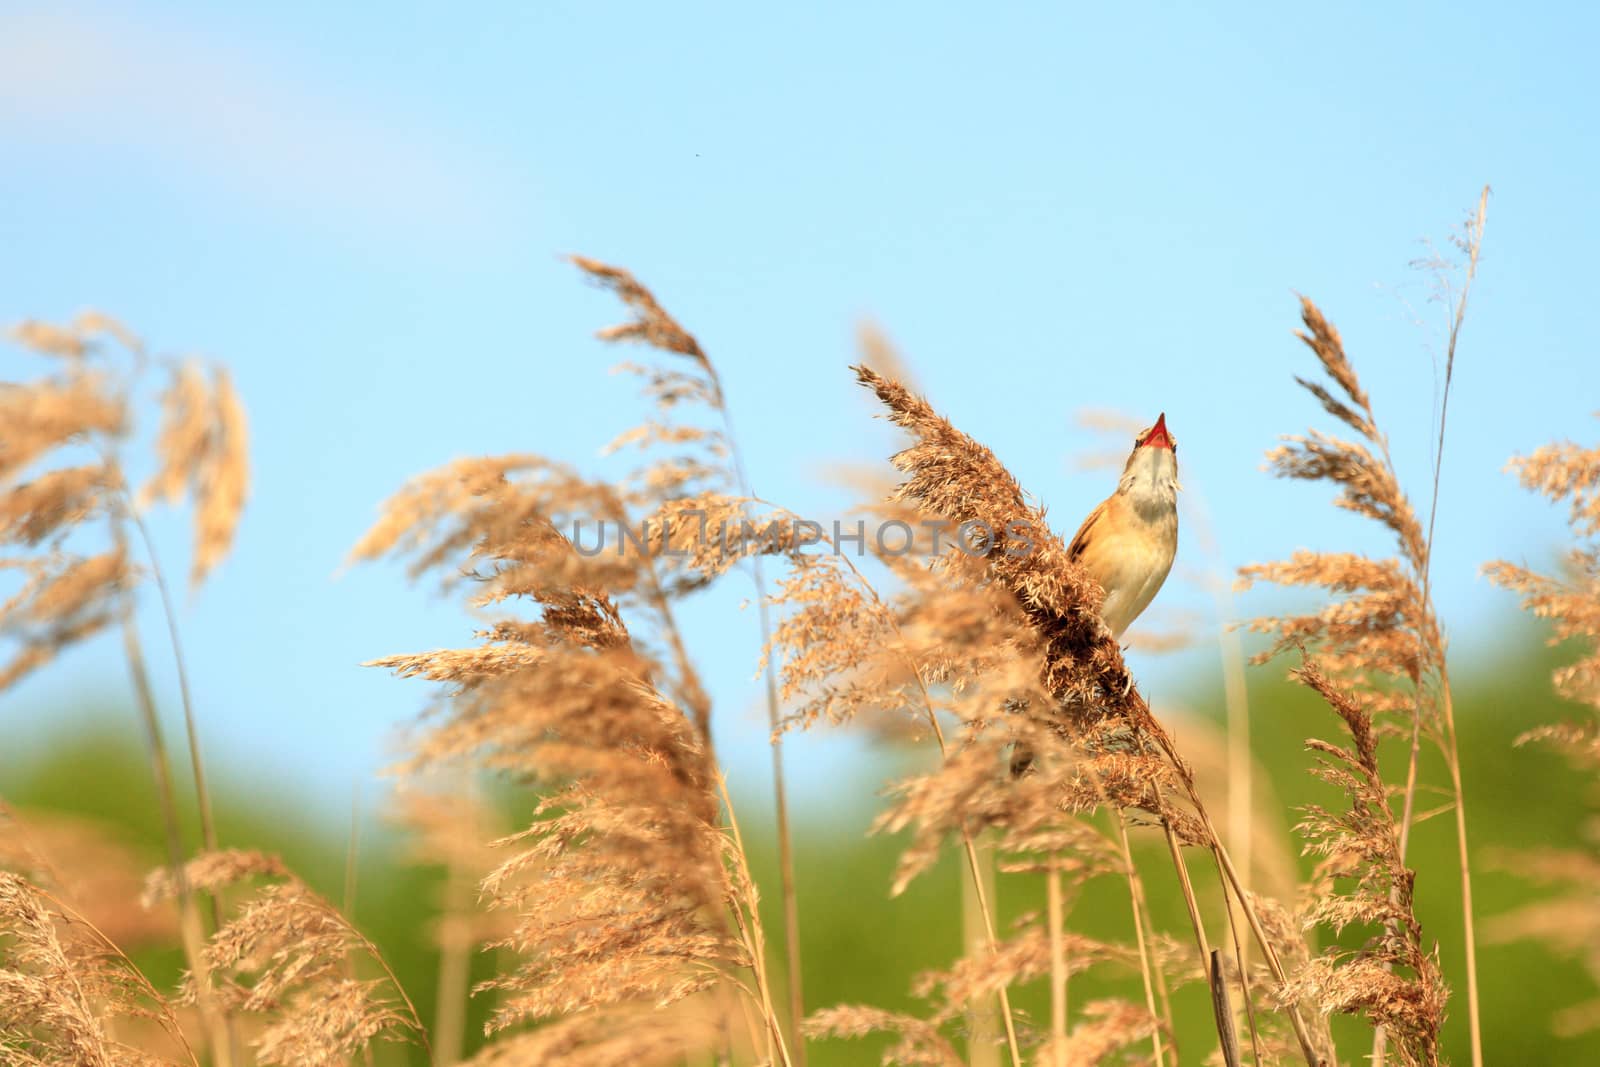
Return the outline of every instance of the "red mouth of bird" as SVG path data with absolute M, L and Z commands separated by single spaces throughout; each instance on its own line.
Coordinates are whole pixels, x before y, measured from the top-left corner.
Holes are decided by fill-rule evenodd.
M 1161 413 L 1156 423 L 1139 443 L 1139 447 L 1155 447 L 1171 449 L 1175 446 L 1166 426 L 1164 419 L 1164 413 Z

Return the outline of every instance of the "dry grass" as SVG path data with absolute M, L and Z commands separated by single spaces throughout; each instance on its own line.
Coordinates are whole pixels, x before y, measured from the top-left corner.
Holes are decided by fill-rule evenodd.
M 193 1005 L 209 999 L 232 1013 L 263 1018 L 261 1029 L 252 1043 L 257 1063 L 288 1067 L 328 1067 L 345 1062 L 374 1041 L 416 1035 L 426 1044 L 422 1022 L 375 948 L 328 903 L 298 880 L 275 858 L 255 853 L 227 851 L 203 853 L 186 863 L 182 876 L 189 888 L 214 893 L 254 879 L 269 882 L 239 903 L 236 914 L 212 934 L 202 954 L 204 968 L 190 974 L 176 1000 Z M 181 881 L 171 871 L 153 872 L 143 895 L 147 905 L 178 896 Z M 383 969 L 384 977 L 366 980 L 351 977 L 351 960 L 360 955 Z
M 1460 894 L 1463 909 L 1469 1031 L 1474 1065 L 1483 1063 L 1466 809 L 1444 632 L 1431 597 L 1431 559 L 1451 381 L 1468 295 L 1477 267 L 1487 209 L 1487 186 L 1457 243 L 1465 259 L 1460 290 L 1440 284 L 1451 300 L 1444 383 L 1438 413 L 1439 438 L 1433 459 L 1433 480 L 1426 527 L 1401 486 L 1387 441 L 1337 330 L 1309 299 L 1302 298 L 1302 339 L 1330 381 L 1295 380 L 1358 439 L 1351 441 L 1319 432 L 1290 437 L 1267 457 L 1279 477 L 1330 482 L 1340 490 L 1335 505 L 1383 525 L 1396 542 L 1398 557 L 1375 560 L 1357 554 L 1301 551 L 1288 560 L 1241 568 L 1241 587 L 1260 581 L 1322 588 L 1340 597 L 1315 615 L 1257 619 L 1250 628 L 1273 635 L 1276 643 L 1258 659 L 1313 646 L 1315 665 L 1297 674 L 1330 700 L 1338 693 L 1369 717 L 1393 717 L 1411 739 L 1402 810 L 1394 822 L 1395 848 L 1365 852 L 1363 879 L 1379 878 L 1390 886 L 1386 912 L 1367 910 L 1355 918 L 1383 925 L 1390 943 L 1402 937 L 1409 909 L 1409 873 L 1404 866 L 1418 792 L 1421 742 L 1434 742 L 1447 766 L 1457 837 Z M 1442 983 L 1415 958 L 1410 963 L 1416 1003 L 1433 1011 L 1431 1034 L 1409 1020 L 1409 1036 L 1395 1034 L 1406 1062 L 1435 1062 L 1444 998 Z M 1353 808 L 1369 822 L 1369 836 L 1388 834 L 1387 795 L 1361 800 L 1352 790 Z M 1377 973 L 1360 954 L 1347 972 L 1354 986 L 1344 993 L 1348 1005 L 1362 1004 Z M 1381 1065 L 1389 1029 L 1381 1011 L 1368 1011 L 1377 1026 L 1372 1059 Z M 1368 775 L 1382 793 L 1374 749 L 1372 767 L 1340 782 L 1349 786 Z M 1378 960 L 1386 981 L 1397 959 Z M 1340 710 L 1354 736 L 1358 726 Z M 1331 830 L 1324 822 L 1316 828 L 1324 838 Z M 1359 890 L 1350 906 L 1361 906 Z
M 1524 487 L 1569 506 L 1568 518 L 1575 544 L 1565 555 L 1563 573 L 1549 576 L 1502 560 L 1484 567 L 1491 581 L 1520 595 L 1525 610 L 1552 622 L 1551 642 L 1573 641 L 1581 650 L 1578 660 L 1554 673 L 1554 689 L 1586 714 L 1529 731 L 1516 742 L 1554 745 L 1591 777 L 1600 771 L 1600 547 L 1594 540 L 1600 533 L 1600 449 L 1559 441 L 1513 459 L 1510 468 Z M 1504 859 L 1509 867 L 1557 892 L 1494 921 L 1489 934 L 1500 942 L 1533 938 L 1581 961 L 1600 987 L 1600 822 L 1591 818 L 1583 827 L 1585 848 L 1529 850 Z M 1600 1029 L 1600 996 L 1565 1006 L 1555 1021 L 1561 1033 L 1573 1034 Z M 1600 803 L 1591 780 L 1591 803 Z
M 196 1063 L 196 1057 L 166 997 L 156 991 L 120 949 L 90 923 L 47 892 L 10 873 L 0 872 L 0 950 L 7 965 L 0 973 L 0 1047 L 10 1064 L 43 1064 Z M 149 1020 L 162 1031 L 161 1054 L 149 1053 L 118 1040 L 114 1033 L 119 1020 Z
M 0 608 L 0 637 L 15 647 L 8 665 L 0 670 L 0 690 L 49 662 L 64 648 L 118 626 L 161 801 L 170 868 L 175 879 L 184 951 L 192 968 L 204 974 L 199 913 L 183 874 L 185 852 L 170 763 L 135 617 L 135 600 L 146 578 L 158 588 L 177 665 L 205 848 L 216 847 L 215 831 L 171 599 L 141 511 L 155 499 L 177 500 L 187 486 L 196 518 L 190 583 L 196 586 L 228 550 L 245 500 L 248 473 L 243 410 L 224 371 L 215 371 L 210 387 L 194 365 L 179 366 L 158 398 L 168 417 L 153 450 L 158 474 L 136 493 L 126 473 L 136 441 L 133 415 L 151 359 L 141 341 L 113 318 L 87 311 L 66 327 L 29 321 L 11 331 L 18 344 L 55 362 L 55 370 L 29 382 L 7 384 L 0 396 L 0 420 L 8 429 L 0 450 L 1 542 L 7 552 L 0 564 L 23 574 L 21 589 Z M 229 1065 L 234 1041 L 226 1015 L 204 998 L 199 1005 L 217 1062 Z M 220 926 L 220 909 L 211 900 L 212 926 Z M 144 550 L 143 568 L 135 562 L 135 539 Z
M 1222 839 L 1207 803 L 1212 781 L 1251 773 L 1242 722 L 1224 743 L 1158 720 L 1098 615 L 1103 593 L 1000 459 L 918 396 L 882 334 L 865 330 L 858 378 L 908 440 L 892 462 L 901 480 L 850 518 L 911 538 L 905 552 L 867 534 L 860 554 L 817 550 L 804 519 L 757 496 L 738 453 L 726 389 L 701 344 L 627 271 L 579 258 L 577 268 L 621 299 L 634 318 L 600 337 L 645 346 L 638 375 L 651 413 L 610 447 L 637 462 L 608 480 L 534 453 L 462 459 L 416 477 L 394 494 L 351 554 L 355 560 L 400 559 L 477 620 L 458 647 L 379 657 L 371 665 L 429 682 L 432 700 L 408 737 L 395 818 L 413 829 L 416 863 L 443 868 L 438 1018 L 423 1021 L 377 950 L 340 911 L 271 857 L 220 847 L 186 700 L 203 820 L 199 849 L 185 841 L 132 604 L 151 585 L 171 609 L 141 514 L 151 506 L 188 500 L 195 512 L 190 584 L 211 574 L 231 545 L 248 487 L 243 410 L 225 372 L 177 363 L 154 400 L 163 413 L 143 486 L 128 484 L 148 355 L 136 337 L 103 315 L 17 328 L 15 340 L 52 362 L 44 377 L 0 390 L 0 535 L 17 582 L 3 607 L 5 686 L 105 630 L 120 629 L 164 807 L 169 857 L 147 880 L 146 911 L 131 907 L 139 860 L 80 826 L 0 813 L 0 1048 L 15 1063 L 348 1064 L 387 1042 L 416 1042 L 439 1065 L 460 1060 L 467 998 L 488 997 L 493 1009 L 475 1064 L 801 1064 L 810 1038 L 889 1032 L 886 1064 L 1079 1064 L 1188 1061 L 1338 1064 L 1329 1016 L 1358 1015 L 1372 1024 L 1378 1054 L 1425 1066 L 1440 1063 L 1447 997 L 1436 948 L 1415 917 L 1416 872 L 1406 865 L 1423 740 L 1444 755 L 1461 842 L 1461 895 L 1472 925 L 1465 819 L 1444 638 L 1428 584 L 1437 486 L 1425 520 L 1403 490 L 1370 399 L 1335 327 L 1306 299 L 1302 335 L 1324 377 L 1298 381 L 1343 428 L 1290 438 L 1268 458 L 1280 476 L 1331 483 L 1339 506 L 1381 524 L 1396 544 L 1393 559 L 1313 551 L 1243 569 L 1240 580 L 1323 589 L 1325 607 L 1252 623 L 1335 715 L 1337 740 L 1309 739 L 1310 768 L 1343 799 L 1299 812 L 1297 836 L 1316 866 L 1298 887 L 1272 795 L 1229 784 Z M 854 724 L 929 748 L 924 769 L 893 784 L 876 828 L 904 842 L 888 892 L 900 894 L 952 849 L 964 857 L 973 918 L 966 954 L 911 980 L 918 1013 L 848 1003 L 806 1012 L 780 743 L 785 732 Z M 779 1003 L 746 842 L 712 739 L 716 715 L 678 612 L 681 599 L 738 571 L 755 579 L 773 737 L 788 1003 Z M 1489 574 L 1588 651 L 1555 679 L 1564 696 L 1600 708 L 1600 451 L 1556 444 L 1513 463 L 1524 484 L 1571 504 L 1577 547 L 1561 579 L 1498 562 Z M 1519 870 L 1564 888 L 1493 925 L 1495 937 L 1544 937 L 1599 970 L 1594 850 L 1515 858 Z M 118 945 L 182 943 L 190 970 L 177 990 L 154 989 Z M 1127 900 L 1121 939 L 1091 938 L 1073 928 L 1075 905 L 1099 884 Z M 1215 1032 L 1177 1033 L 1172 995 L 1196 982 L 1210 995 Z M 1003 924 L 995 883 L 1041 882 L 1046 908 Z M 1146 900 L 1154 878 L 1179 887 L 1189 924 L 1161 930 Z M 1538 732 L 1594 766 L 1594 717 Z M 515 826 L 475 798 L 492 775 L 525 802 Z M 1080 993 L 1086 973 L 1137 979 L 1136 999 L 1092 999 Z M 1048 990 L 1048 1018 L 1015 1011 L 1011 992 L 1029 984 Z M 1380 760 L 1387 733 L 1413 741 L 1403 769 Z M 490 950 L 493 977 L 468 989 L 475 951 Z M 1600 1019 L 1592 999 L 1561 1016 L 1571 1030 Z M 1447 383 L 1465 303 L 1453 303 Z M 1468 246 L 1471 276 L 1482 231 L 1482 205 Z M 594 551 L 597 522 L 609 523 L 610 545 Z

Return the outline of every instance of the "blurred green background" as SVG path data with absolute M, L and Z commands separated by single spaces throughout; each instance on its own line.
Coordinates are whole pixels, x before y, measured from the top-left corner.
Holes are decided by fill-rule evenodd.
M 1531 943 L 1500 944 L 1483 934 L 1493 920 L 1542 892 L 1516 877 L 1497 853 L 1532 846 L 1576 844 L 1592 786 L 1549 750 L 1511 745 L 1521 730 L 1572 712 L 1549 693 L 1549 671 L 1572 653 L 1545 647 L 1532 625 L 1509 613 L 1498 657 L 1458 665 L 1457 700 L 1478 906 L 1486 1055 L 1490 1063 L 1571 1064 L 1600 1062 L 1600 1034 L 1564 1040 L 1551 1033 L 1551 1014 L 1594 993 L 1583 967 Z M 892 838 L 867 836 L 884 780 L 922 765 L 919 752 L 885 750 L 870 771 L 837 781 L 827 819 L 809 815 L 801 804 L 796 848 L 808 1008 L 853 1001 L 919 1012 L 909 990 L 914 974 L 949 964 L 960 953 L 960 869 L 951 856 L 892 901 L 887 894 L 900 844 Z M 161 861 L 160 826 L 146 758 L 119 696 L 85 697 L 101 708 L 90 729 L 63 730 L 42 746 L 0 754 L 0 793 L 25 814 L 43 810 L 91 815 L 137 846 L 152 866 Z M 353 919 L 388 957 L 426 1021 L 435 1017 L 437 956 L 431 941 L 442 872 L 408 865 L 401 836 L 379 810 L 387 786 L 364 785 Z M 350 813 L 234 766 L 212 770 L 223 845 L 275 851 L 332 901 L 344 898 Z M 1338 799 L 1306 773 L 1305 736 L 1337 737 L 1338 721 L 1309 694 L 1283 679 L 1285 663 L 1250 669 L 1251 728 L 1258 765 L 1257 810 L 1287 827 L 1295 805 Z M 1424 934 L 1438 941 L 1445 973 L 1453 989 L 1447 1052 L 1457 1063 L 1468 1060 L 1453 826 L 1447 817 L 1420 824 L 1411 855 Z M 1132 941 L 1126 893 L 1119 881 L 1102 880 L 1070 902 L 1069 926 L 1096 938 Z M 760 883 L 770 940 L 780 940 L 775 851 L 764 794 L 737 797 Z M 1180 940 L 1189 933 L 1161 841 L 1146 829 L 1136 839 L 1158 927 Z M 1182 1063 L 1200 1063 L 1214 1049 L 1204 988 L 1193 982 L 1176 994 Z M 1223 720 L 1221 697 L 1202 678 L 1188 697 L 1192 710 L 1171 718 L 1181 742 L 1195 752 L 1215 743 L 1195 719 Z M 1137 974 L 1106 970 L 1072 979 L 1072 1003 L 1111 993 L 1142 999 Z M 1044 906 L 1037 877 L 1000 875 L 998 897 L 1003 920 Z M 814 1043 L 812 1063 L 876 1064 L 884 1039 Z M 138 958 L 158 984 L 176 981 L 181 956 L 173 950 L 141 953 Z M 1365 1026 L 1339 1025 L 1344 1059 L 1359 1063 L 1368 1050 Z M 1014 994 L 1019 1011 L 1046 1019 L 1047 991 L 1039 983 Z M 1264 870 L 1288 838 L 1282 832 L 1255 838 L 1257 871 Z M 1191 869 L 1214 910 L 1218 900 L 1214 875 L 1202 855 L 1191 855 Z M 506 792 L 499 796 L 511 818 L 526 819 L 531 799 Z M 425 1062 L 421 1051 L 393 1048 L 379 1054 L 379 1063 Z M 1219 802 L 1225 786 L 1202 760 L 1202 787 Z M 477 1003 L 469 1027 L 469 1048 L 478 1044 L 487 1004 Z M 1403 769 L 1404 752 L 1397 741 L 1386 754 L 1392 779 Z M 475 977 L 489 974 L 489 958 L 477 957 Z M 1435 761 L 1424 769 L 1438 783 L 1442 769 Z

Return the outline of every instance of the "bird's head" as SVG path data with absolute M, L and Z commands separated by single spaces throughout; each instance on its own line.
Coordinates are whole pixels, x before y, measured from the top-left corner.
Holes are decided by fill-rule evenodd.
M 1173 502 L 1179 487 L 1177 474 L 1176 441 L 1168 429 L 1162 412 L 1153 426 L 1138 433 L 1121 479 L 1120 490 L 1154 501 Z

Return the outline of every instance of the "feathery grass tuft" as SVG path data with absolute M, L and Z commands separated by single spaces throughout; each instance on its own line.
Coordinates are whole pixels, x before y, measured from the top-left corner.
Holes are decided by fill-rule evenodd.
M 1023 1067 L 1136 1062 L 1185 1062 L 1338 1064 L 1329 1017 L 1355 1015 L 1373 1024 L 1375 1058 L 1440 1064 L 1447 997 L 1438 952 L 1415 917 L 1419 873 L 1406 866 L 1423 739 L 1443 754 L 1456 812 L 1473 1057 L 1481 1059 L 1465 817 L 1444 633 L 1429 585 L 1450 377 L 1483 229 L 1483 200 L 1462 241 L 1466 283 L 1453 292 L 1431 500 L 1420 510 L 1403 489 L 1372 401 L 1334 324 L 1303 298 L 1300 335 L 1321 372 L 1298 380 L 1336 427 L 1289 438 L 1268 457 L 1279 476 L 1331 484 L 1337 506 L 1376 522 L 1395 543 L 1392 557 L 1309 551 L 1242 569 L 1239 580 L 1324 590 L 1322 608 L 1250 623 L 1338 719 L 1339 735 L 1307 740 L 1315 775 L 1343 798 L 1304 809 L 1297 829 L 1315 870 L 1296 903 L 1284 821 L 1269 790 L 1254 790 L 1239 700 L 1226 757 L 1198 725 L 1174 734 L 1155 713 L 1099 618 L 1101 591 L 999 457 L 910 389 L 904 364 L 880 333 L 864 327 L 858 379 L 910 439 L 891 461 L 900 478 L 859 511 L 858 552 L 824 551 L 812 522 L 757 495 L 740 454 L 725 386 L 704 347 L 630 271 L 577 256 L 573 264 L 631 314 L 598 337 L 641 347 L 634 364 L 649 412 L 605 449 L 607 477 L 532 452 L 461 459 L 420 475 L 391 496 L 352 558 L 398 560 L 472 616 L 459 647 L 383 656 L 368 664 L 428 682 L 431 699 L 406 736 L 394 813 L 412 832 L 411 862 L 445 872 L 436 925 L 438 1013 L 430 1032 L 375 946 L 327 900 L 268 854 L 218 848 L 171 601 L 144 515 L 163 503 L 193 507 L 190 586 L 205 580 L 232 547 L 248 488 L 245 415 L 226 371 L 189 362 L 157 364 L 134 335 L 105 315 L 17 326 L 12 340 L 48 362 L 40 378 L 0 388 L 0 565 L 15 579 L 0 610 L 0 689 L 45 666 L 65 648 L 120 628 L 162 805 L 168 864 L 147 878 L 148 911 L 130 908 L 132 855 L 84 826 L 0 807 L 0 1054 L 8 1063 L 373 1064 L 387 1054 L 460 1062 L 469 996 L 487 999 L 490 1019 L 469 1063 L 501 1065 L 804 1064 L 807 1038 L 892 1034 L 884 1063 Z M 899 835 L 899 861 L 881 889 L 899 896 L 953 848 L 964 858 L 963 954 L 910 979 L 915 1012 L 845 1004 L 806 1014 L 781 744 L 787 730 L 853 725 L 929 746 L 928 759 L 891 784 L 874 830 Z M 713 739 L 714 713 L 679 606 L 739 570 L 754 581 L 771 731 L 788 1002 L 780 1010 L 747 842 Z M 1583 653 L 1553 679 L 1562 696 L 1600 709 L 1600 450 L 1560 442 L 1512 462 L 1523 484 L 1569 506 L 1576 545 L 1562 577 L 1496 562 L 1487 571 Z M 1496 938 L 1541 938 L 1599 971 L 1595 849 L 1535 852 L 1510 860 L 1521 875 L 1559 888 L 1494 924 Z M 200 800 L 202 848 L 186 842 L 134 606 L 152 583 L 167 612 Z M 153 988 L 119 946 L 167 948 L 181 940 L 190 969 L 174 994 Z M 1585 768 L 1600 764 L 1594 715 L 1527 734 L 1563 745 Z M 1105 888 L 1125 897 L 1126 938 L 1092 937 L 1074 927 Z M 1202 981 L 1216 1035 L 1178 1034 L 1173 1007 Z M 1145 893 L 1150 877 L 1172 877 L 1188 929 L 1162 929 Z M 1196 774 L 1224 764 L 1233 776 L 1222 841 Z M 1042 890 L 1044 908 L 1004 923 L 999 898 L 1024 885 Z M 1382 738 L 1411 738 L 1406 776 L 1379 763 Z M 1600 1020 L 1592 998 L 1564 1011 L 1559 1025 L 1574 1033 Z M 1142 870 L 1132 842 L 1148 835 L 1172 866 Z M 1085 991 L 1101 977 L 1126 982 L 1133 1001 Z M 1012 997 L 1033 986 L 1049 1014 L 1031 1018 Z M 138 433 L 148 401 L 163 413 L 147 449 Z M 168 368 L 165 385 L 144 388 L 151 366 Z M 475 952 L 489 976 L 469 990 Z
M 1555 692 L 1588 712 L 1584 716 L 1536 728 L 1520 736 L 1516 744 L 1543 743 L 1561 750 L 1576 767 L 1590 775 L 1600 775 L 1600 543 L 1600 448 L 1586 447 L 1567 441 L 1542 446 L 1508 464 L 1522 485 L 1556 502 L 1566 502 L 1574 543 L 1562 560 L 1562 574 L 1548 575 L 1505 561 L 1490 562 L 1483 570 L 1492 582 L 1521 596 L 1524 609 L 1551 623 L 1550 643 L 1573 642 L 1581 650 L 1577 661 L 1556 670 L 1552 680 Z M 1499 942 L 1532 938 L 1581 961 L 1600 986 L 1600 823 L 1592 818 L 1585 826 L 1583 847 L 1568 849 L 1548 848 L 1522 851 L 1505 858 L 1505 866 L 1535 883 L 1555 887 L 1556 893 L 1496 919 L 1489 932 Z M 1563 1008 L 1556 1018 L 1557 1031 L 1571 1035 L 1600 1029 L 1600 996 Z M 1590 805 L 1600 805 L 1600 795 L 1591 779 Z

